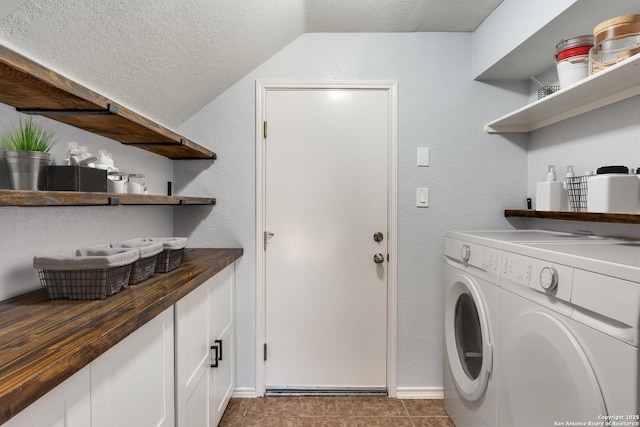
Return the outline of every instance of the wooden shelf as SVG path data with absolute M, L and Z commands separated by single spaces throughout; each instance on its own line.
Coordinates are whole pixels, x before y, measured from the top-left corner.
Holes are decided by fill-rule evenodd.
M 637 54 L 607 69 L 586 78 L 574 84 L 551 95 L 536 101 L 485 125 L 485 130 L 489 133 L 506 133 L 515 132 L 526 133 L 623 100 L 640 94 L 640 54 Z
M 546 211 L 524 210 L 505 210 L 505 217 L 516 217 L 535 218 L 561 220 L 607 223 L 636 224 L 640 225 L 640 215 L 632 214 L 602 213 L 572 212 Z
M 215 153 L 183 137 L 107 98 L 5 47 L 0 45 L 0 102 L 15 107 L 18 111 L 28 114 L 36 114 L 83 129 L 87 131 L 173 159 L 216 159 Z
M 94 192 L 52 191 L 34 191 L 0 190 L 0 206 L 40 207 L 45 206 L 95 206 L 118 205 L 216 205 L 216 198 L 172 196 L 127 194 Z

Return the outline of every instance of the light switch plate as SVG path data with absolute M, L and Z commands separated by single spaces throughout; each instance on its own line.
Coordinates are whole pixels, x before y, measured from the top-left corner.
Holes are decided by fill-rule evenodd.
M 427 188 L 417 188 L 416 195 L 416 206 L 419 207 L 429 207 L 429 189 Z
M 430 166 L 430 151 L 428 147 L 418 147 L 417 150 L 417 166 L 422 167 L 426 167 Z

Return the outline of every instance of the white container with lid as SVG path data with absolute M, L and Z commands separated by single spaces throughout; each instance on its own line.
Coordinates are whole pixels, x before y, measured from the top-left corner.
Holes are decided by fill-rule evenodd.
M 597 25 L 594 29 L 594 45 L 590 53 L 590 74 L 594 74 L 628 58 L 639 53 L 640 53 L 640 14 L 630 14 L 609 19 Z
M 623 166 L 609 166 L 598 168 L 596 176 L 592 177 L 588 182 L 587 207 L 587 212 L 614 213 L 635 213 L 638 211 L 639 181 L 637 176 L 628 172 L 628 168 Z
M 556 46 L 556 52 L 555 56 L 560 88 L 563 89 L 587 77 L 589 73 L 589 54 L 594 42 L 594 37 L 591 35 L 585 35 L 562 40 Z

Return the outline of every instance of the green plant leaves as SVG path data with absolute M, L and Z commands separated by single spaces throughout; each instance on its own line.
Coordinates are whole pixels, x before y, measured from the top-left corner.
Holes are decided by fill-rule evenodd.
M 55 134 L 53 131 L 42 128 L 39 124 L 33 122 L 32 116 L 28 116 L 26 120 L 20 119 L 18 125 L 13 124 L 6 130 L 5 134 L 0 136 L 0 140 L 9 151 L 31 151 L 48 152 L 58 140 L 54 138 Z

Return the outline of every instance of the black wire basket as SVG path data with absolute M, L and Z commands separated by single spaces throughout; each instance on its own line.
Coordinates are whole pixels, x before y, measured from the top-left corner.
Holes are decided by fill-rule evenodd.
M 589 174 L 584 176 L 578 176 L 565 178 L 565 181 L 568 194 L 569 203 L 569 207 L 572 212 L 587 212 L 588 179 L 592 177 Z

